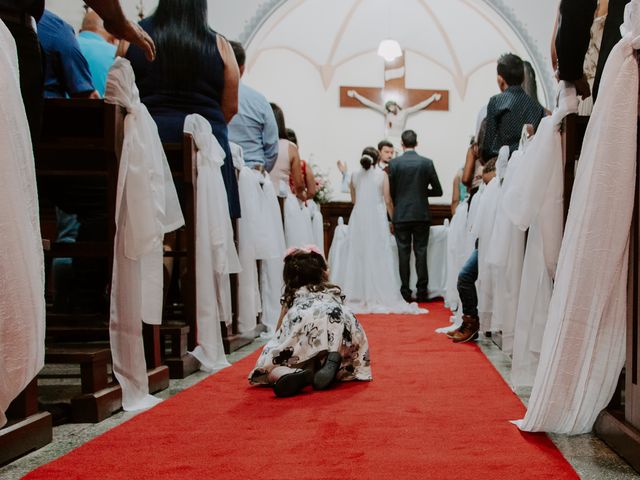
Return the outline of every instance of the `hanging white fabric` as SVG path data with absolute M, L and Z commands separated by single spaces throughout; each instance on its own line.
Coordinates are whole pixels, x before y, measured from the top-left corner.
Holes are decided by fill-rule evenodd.
M 284 227 L 286 244 L 287 248 L 296 247 L 300 247 L 312 244 L 315 244 L 315 240 L 312 222 L 311 213 L 305 203 L 298 199 L 293 193 L 289 192 L 284 203 Z
M 232 315 L 231 306 L 230 273 L 238 273 L 241 269 L 234 241 L 232 224 L 228 212 L 228 204 L 225 187 L 220 168 L 224 163 L 225 153 L 212 132 L 210 123 L 201 115 L 193 114 L 186 117 L 183 131 L 192 135 L 197 148 L 196 241 L 196 264 L 197 346 L 191 354 L 199 360 L 202 370 L 211 372 L 217 371 L 230 365 L 226 359 L 223 346 L 220 322 L 231 323 Z
M 525 236 L 523 232 L 512 224 L 505 212 L 504 192 L 508 189 L 517 170 L 521 164 L 518 159 L 525 153 L 526 144 L 521 141 L 519 149 L 514 152 L 508 162 L 504 161 L 509 158 L 506 150 L 501 158 L 502 162 L 497 167 L 498 177 L 501 182 L 497 203 L 498 203 L 496 219 L 491 237 L 491 245 L 486 262 L 495 270 L 495 289 L 493 293 L 493 303 L 492 330 L 501 332 L 502 343 L 501 348 L 504 353 L 511 355 L 513 350 L 513 343 L 515 324 L 524 257 Z
M 110 336 L 114 373 L 122 388 L 122 404 L 124 410 L 131 411 L 150 407 L 161 401 L 149 394 L 142 333 L 142 322 L 158 326 L 162 320 L 163 290 L 163 236 L 185 224 L 175 188 L 156 125 L 146 108 L 140 101 L 133 71 L 129 62 L 119 57 L 111 68 L 107 81 L 105 101 L 126 108 L 123 145 L 119 168 L 116 203 L 116 230 L 111 293 Z
M 320 251 L 325 252 L 324 239 L 324 221 L 321 209 L 321 206 L 317 204 L 314 200 L 307 200 L 307 207 L 309 210 L 311 217 L 311 222 L 313 237 L 313 243 L 318 247 Z
M 488 261 L 491 245 L 491 238 L 494 228 L 500 195 L 500 179 L 496 176 L 486 186 L 478 204 L 477 213 L 472 226 L 472 232 L 478 239 L 478 276 L 477 285 L 478 307 L 481 329 L 485 331 L 493 330 L 494 296 L 497 280 L 495 268 Z M 509 148 L 502 147 L 497 164 L 504 161 L 505 155 L 508 160 Z
M 636 180 L 638 101 L 638 65 L 634 50 L 640 47 L 640 0 L 633 0 L 626 7 L 621 40 L 611 52 L 605 67 L 598 98 L 586 132 L 573 190 L 542 347 L 541 355 L 527 414 L 517 425 L 524 431 L 543 431 L 567 434 L 582 434 L 591 430 L 598 415 L 607 405 L 614 393 L 625 358 L 629 240 Z
M 262 337 L 271 337 L 275 332 L 281 309 L 280 300 L 284 289 L 283 276 L 285 245 L 285 240 L 282 216 L 276 191 L 269 175 L 265 175 L 262 182 L 264 217 L 269 227 L 263 234 L 264 246 L 270 246 L 264 254 L 268 259 L 261 261 L 260 278 L 260 286 L 262 306 L 262 313 L 261 322 L 268 330 Z
M 0 163 L 2 170 L 0 181 L 0 260 L 2 267 L 0 273 L 0 428 L 6 423 L 5 412 L 11 401 L 26 387 L 42 368 L 44 363 L 45 312 L 44 285 L 44 263 L 41 239 L 33 152 L 27 119 L 20 91 L 17 52 L 14 40 L 4 23 L 0 20 Z
M 562 81 L 559 88 L 558 105 L 551 116 L 544 118 L 523 155 L 513 157 L 510 163 L 515 167 L 512 180 L 505 188 L 503 205 L 505 214 L 515 226 L 523 230 L 529 229 L 515 323 L 511 378 L 511 383 L 515 388 L 532 387 L 537 369 L 553 286 L 553 282 L 562 238 L 563 222 L 564 167 L 560 127 L 564 118 L 569 114 L 577 112 L 578 104 L 575 87 Z

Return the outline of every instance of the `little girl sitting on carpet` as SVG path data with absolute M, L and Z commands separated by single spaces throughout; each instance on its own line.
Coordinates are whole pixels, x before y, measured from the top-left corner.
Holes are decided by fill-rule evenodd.
M 362 327 L 348 308 L 344 306 L 340 288 L 328 283 L 327 263 L 316 246 L 289 249 L 284 260 L 284 276 L 285 291 L 281 300 L 282 310 L 275 335 L 265 346 L 248 379 L 252 385 L 272 385 L 276 396 L 287 397 L 298 393 L 306 386 L 312 384 L 316 390 L 327 389 L 334 381 L 371 380 L 369 349 L 366 335 Z

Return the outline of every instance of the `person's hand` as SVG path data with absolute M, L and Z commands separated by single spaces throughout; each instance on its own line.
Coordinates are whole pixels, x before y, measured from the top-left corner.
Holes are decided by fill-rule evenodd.
M 585 76 L 582 77 L 582 78 L 574 82 L 573 82 L 576 89 L 577 95 L 581 97 L 583 100 L 591 96 L 591 91 L 590 86 Z
M 354 91 L 356 90 L 348 90 L 347 92 L 347 96 L 351 97 L 351 98 L 355 97 L 356 92 Z
M 440 101 L 442 97 L 443 96 L 439 93 L 437 93 L 434 95 L 435 101 Z
M 139 25 L 124 18 L 119 21 L 109 21 L 105 20 L 104 25 L 106 30 L 117 38 L 123 40 L 125 40 L 140 47 L 144 52 L 146 57 L 149 61 L 153 61 L 156 56 L 156 50 L 154 42 L 151 38 Z
M 338 160 L 337 162 L 337 166 L 339 170 L 342 174 L 344 174 L 346 173 L 348 169 L 346 164 L 341 160 Z
M 394 226 L 392 222 L 389 222 L 389 226 L 390 232 L 392 235 L 395 235 L 395 231 Z

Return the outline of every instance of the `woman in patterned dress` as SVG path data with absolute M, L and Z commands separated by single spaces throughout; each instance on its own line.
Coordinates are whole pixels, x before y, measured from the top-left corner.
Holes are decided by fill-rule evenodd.
M 348 308 L 344 306 L 340 288 L 328 283 L 327 263 L 316 246 L 288 250 L 284 263 L 284 273 L 285 292 L 282 298 L 282 311 L 275 336 L 265 346 L 254 368 L 249 375 L 250 384 L 273 386 L 276 396 L 284 397 L 294 395 L 311 383 L 316 390 L 327 389 L 334 381 L 371 380 L 371 373 L 368 341 L 362 326 Z

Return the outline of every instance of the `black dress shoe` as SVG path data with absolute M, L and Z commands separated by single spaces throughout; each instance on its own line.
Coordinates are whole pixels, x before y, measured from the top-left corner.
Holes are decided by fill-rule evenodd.
M 313 372 L 310 370 L 300 370 L 295 372 L 284 375 L 277 380 L 273 386 L 274 392 L 277 397 L 290 397 L 297 394 L 306 386 L 311 384 L 313 377 Z
M 317 390 L 323 390 L 329 387 L 334 381 L 341 364 L 342 358 L 338 352 L 330 352 L 323 367 L 316 371 L 313 380 L 313 387 Z

